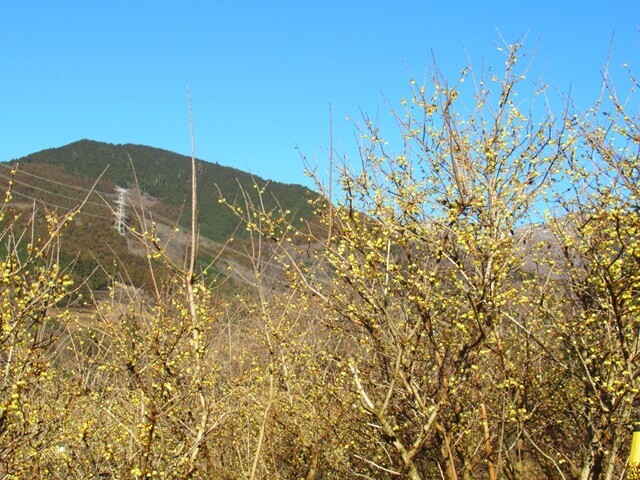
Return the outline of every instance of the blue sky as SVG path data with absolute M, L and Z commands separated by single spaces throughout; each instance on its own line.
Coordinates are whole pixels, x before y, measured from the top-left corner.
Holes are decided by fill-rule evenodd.
M 526 50 L 537 50 L 534 69 L 557 91 L 570 92 L 577 103 L 585 106 L 599 95 L 600 68 L 604 64 L 615 32 L 610 65 L 613 76 L 625 77 L 621 68 L 623 61 L 640 73 L 640 3 L 636 0 L 477 1 L 439 2 L 428 0 L 387 1 L 377 0 L 270 1 L 158 0 L 6 0 L 0 7 L 0 160 L 9 160 L 46 148 L 61 146 L 85 138 L 114 143 L 137 143 L 190 154 L 190 141 L 186 86 L 191 88 L 197 156 L 278 181 L 308 184 L 296 145 L 320 171 L 328 167 L 329 103 L 333 109 L 334 145 L 338 152 L 354 152 L 354 124 L 345 118 L 358 119 L 360 110 L 385 119 L 384 97 L 395 103 L 408 94 L 409 74 L 422 79 L 433 55 L 446 76 L 454 81 L 469 57 L 474 65 L 490 64 L 499 68 L 503 61 L 496 49 L 501 37 L 512 43 L 527 35 Z

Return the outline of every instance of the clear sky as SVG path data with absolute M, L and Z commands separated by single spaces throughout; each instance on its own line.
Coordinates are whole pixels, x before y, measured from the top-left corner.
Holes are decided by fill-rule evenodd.
M 512 43 L 527 35 L 526 49 L 537 49 L 535 67 L 548 83 L 561 92 L 570 91 L 578 104 L 592 102 L 599 92 L 601 66 L 605 63 L 613 35 L 611 71 L 621 75 L 624 61 L 640 76 L 640 0 L 436 1 L 286 0 L 6 0 L 0 3 L 0 160 L 9 160 L 46 148 L 57 147 L 84 138 L 115 143 L 144 144 L 190 155 L 190 141 L 186 86 L 190 85 L 193 109 L 197 157 L 235 167 L 277 181 L 308 184 L 296 145 L 319 169 L 326 168 L 329 142 L 329 103 L 333 109 L 334 147 L 347 153 L 355 146 L 354 125 L 345 118 L 358 119 L 360 111 L 385 117 L 384 97 L 395 103 L 408 94 L 409 73 L 421 79 L 434 56 L 445 74 L 454 80 L 469 56 L 474 65 L 491 64 L 500 67 L 503 61 L 495 49 L 501 37 Z

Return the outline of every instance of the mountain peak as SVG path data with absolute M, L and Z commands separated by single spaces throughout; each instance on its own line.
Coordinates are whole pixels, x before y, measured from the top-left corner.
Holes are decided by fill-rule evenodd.
M 176 215 L 190 204 L 190 179 L 191 161 L 190 157 L 159 148 L 134 144 L 113 144 L 87 139 L 82 139 L 64 146 L 39 151 L 14 161 L 19 163 L 33 175 L 42 176 L 37 172 L 54 172 L 58 182 L 55 188 L 64 190 L 64 183 L 71 187 L 79 182 L 85 185 L 101 178 L 101 188 L 111 188 L 115 185 L 136 188 L 158 200 L 159 204 Z M 267 188 L 263 200 L 266 209 L 272 209 L 278 206 L 296 213 L 296 218 L 311 219 L 312 211 L 307 199 L 315 194 L 305 187 L 271 182 L 234 168 L 197 159 L 200 226 L 202 234 L 216 240 L 223 240 L 234 234 L 238 221 L 234 214 L 225 206 L 218 203 L 218 194 L 232 201 L 241 196 L 241 190 L 254 192 L 253 184 Z M 38 180 L 45 185 L 38 185 L 42 191 L 52 190 L 45 178 Z

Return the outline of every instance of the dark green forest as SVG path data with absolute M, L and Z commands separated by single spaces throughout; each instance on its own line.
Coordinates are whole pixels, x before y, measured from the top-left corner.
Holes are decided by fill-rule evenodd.
M 62 147 L 44 150 L 10 162 L 10 165 L 19 164 L 20 168 L 50 178 L 88 187 L 102 174 L 97 190 L 108 189 L 108 193 L 113 193 L 113 186 L 135 188 L 137 179 L 139 190 L 160 201 L 156 208 L 157 212 L 174 220 L 187 218 L 179 213 L 190 209 L 190 158 L 161 149 L 131 144 L 117 145 L 88 140 L 82 140 Z M 313 213 L 307 201 L 316 195 L 305 187 L 268 181 L 237 169 L 197 159 L 197 169 L 200 197 L 199 212 L 200 234 L 213 240 L 224 241 L 236 231 L 238 220 L 228 208 L 218 202 L 220 196 L 234 202 L 240 199 L 242 189 L 256 199 L 254 185 L 264 190 L 262 197 L 266 210 L 272 210 L 278 205 L 292 212 L 290 220 L 298 224 L 300 219 L 310 219 Z M 58 191 L 65 192 L 65 187 L 58 186 Z
M 83 284 L 90 289 L 105 289 L 114 276 L 138 287 L 151 287 L 144 250 L 135 249 L 132 234 L 122 238 L 114 228 L 115 186 L 131 189 L 126 211 L 128 226 L 141 232 L 144 218 L 151 218 L 166 231 L 177 226 L 188 232 L 190 203 L 190 158 L 165 150 L 139 145 L 116 145 L 88 140 L 82 140 L 62 147 L 47 149 L 1 165 L 0 180 L 11 192 L 15 200 L 11 208 L 16 219 L 15 228 L 33 226 L 35 236 L 46 236 L 43 218 L 46 212 L 57 211 L 62 215 L 83 204 L 73 221 L 66 223 L 61 235 L 60 261 L 62 265 L 68 268 L 76 284 Z M 248 233 L 237 216 L 225 203 L 257 202 L 259 196 L 267 211 L 289 212 L 286 219 L 298 227 L 313 219 L 311 202 L 318 195 L 303 186 L 271 182 L 236 169 L 200 160 L 196 160 L 200 199 L 198 207 L 199 234 L 207 241 L 219 246 L 233 238 L 237 249 L 242 253 Z M 207 251 L 204 246 L 199 253 L 199 265 L 204 269 L 222 248 Z M 172 252 L 175 262 L 183 261 L 185 246 L 174 238 Z M 221 273 L 215 268 L 209 268 L 209 275 L 213 278 Z M 28 223 L 35 214 L 35 222 Z M 156 273 L 162 277 L 161 267 Z

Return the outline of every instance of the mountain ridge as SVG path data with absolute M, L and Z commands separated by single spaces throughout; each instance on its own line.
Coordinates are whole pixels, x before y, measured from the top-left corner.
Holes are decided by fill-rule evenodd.
M 167 150 L 136 144 L 112 144 L 85 139 L 63 146 L 43 150 L 0 164 L 0 182 L 7 190 L 11 184 L 12 206 L 26 230 L 36 216 L 42 218 L 45 210 L 56 210 L 63 214 L 84 203 L 82 210 L 62 233 L 61 263 L 75 271 L 76 283 L 92 279 L 87 283 L 91 289 L 107 287 L 110 276 L 117 272 L 138 287 L 148 283 L 145 252 L 130 235 L 123 237 L 115 229 L 116 187 L 129 188 L 128 210 L 129 224 L 137 229 L 142 208 L 152 215 L 157 224 L 157 234 L 172 239 L 173 261 L 182 261 L 188 244 L 184 237 L 189 235 L 190 223 L 191 158 Z M 232 257 L 224 261 L 237 265 L 243 249 L 242 242 L 247 233 L 236 213 L 218 199 L 223 196 L 229 203 L 242 202 L 248 197 L 254 202 L 260 201 L 266 210 L 292 211 L 288 218 L 293 223 L 313 222 L 313 210 L 309 200 L 317 198 L 317 194 L 305 187 L 266 180 L 238 169 L 197 159 L 199 232 L 202 237 L 201 243 L 202 267 L 217 257 L 226 242 L 232 237 L 236 238 L 236 249 L 227 247 Z M 213 269 L 215 275 L 226 269 L 219 262 Z M 181 233 L 173 233 L 174 227 L 179 227 Z
M 101 175 L 101 186 L 112 188 L 116 186 L 134 188 L 138 187 L 140 191 L 178 210 L 190 209 L 190 181 L 191 157 L 159 148 L 134 144 L 113 144 L 84 139 L 64 146 L 42 150 L 8 162 L 8 164 L 33 165 L 48 165 L 57 167 L 73 177 L 74 182 L 82 177 L 95 180 Z M 309 220 L 312 216 L 312 210 L 307 201 L 316 196 L 315 192 L 301 185 L 283 183 L 264 179 L 235 168 L 196 159 L 198 181 L 200 229 L 202 234 L 216 241 L 225 241 L 235 230 L 238 223 L 233 213 L 225 206 L 219 204 L 218 199 L 220 195 L 232 202 L 240 198 L 242 189 L 256 199 L 254 184 L 265 192 L 262 197 L 266 210 L 282 207 L 296 213 L 292 221 Z

